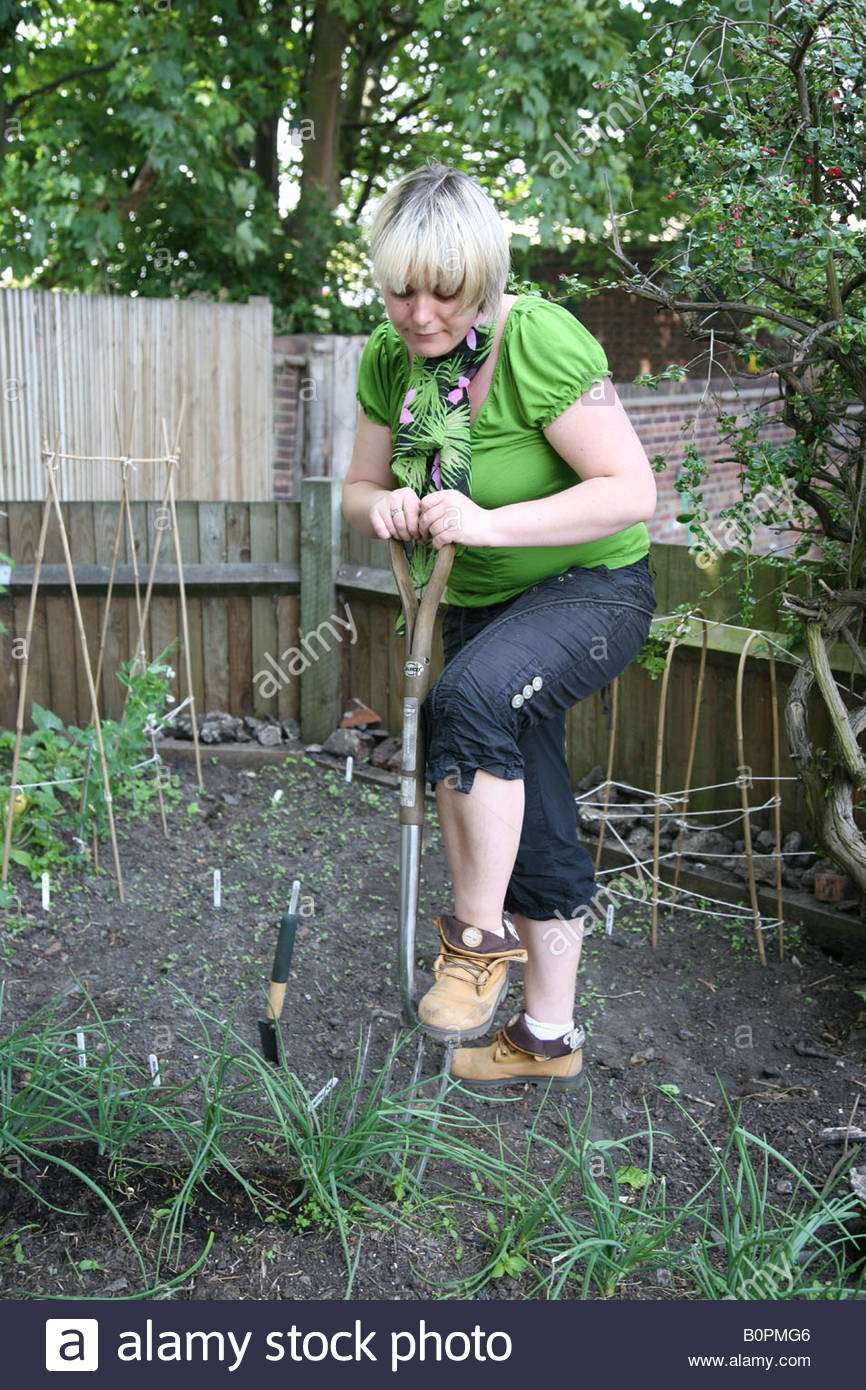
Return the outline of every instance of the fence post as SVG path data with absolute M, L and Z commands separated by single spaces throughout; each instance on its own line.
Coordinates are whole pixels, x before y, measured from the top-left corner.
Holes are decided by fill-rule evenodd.
M 340 560 L 341 530 L 341 482 L 337 478 L 303 478 L 301 485 L 300 567 L 301 571 L 300 607 L 301 648 L 310 663 L 301 675 L 300 697 L 302 736 L 305 742 L 321 742 L 339 722 L 341 626 L 334 623 L 336 612 L 336 575 Z

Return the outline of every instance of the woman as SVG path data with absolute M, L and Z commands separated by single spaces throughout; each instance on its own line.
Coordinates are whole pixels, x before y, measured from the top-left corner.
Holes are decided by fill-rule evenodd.
M 423 705 L 428 780 L 433 783 L 454 887 L 454 914 L 435 921 L 443 945 L 434 969 L 436 982 L 419 1003 L 419 1019 L 433 1036 L 468 1041 L 486 1032 L 505 993 L 511 960 L 524 960 L 525 1005 L 486 1046 L 455 1049 L 451 1074 L 482 1087 L 524 1080 L 572 1084 L 582 1078 L 584 1033 L 572 1017 L 585 911 L 595 893 L 592 861 L 577 839 L 576 810 L 565 755 L 565 713 L 570 706 L 608 685 L 644 645 L 655 607 L 645 524 L 656 508 L 655 477 L 611 382 L 601 346 L 566 309 L 535 296 L 507 296 L 508 242 L 502 221 L 486 194 L 467 174 L 439 165 L 422 167 L 389 189 L 371 228 L 371 260 L 389 318 L 369 337 L 359 369 L 360 422 L 343 493 L 344 516 L 363 534 L 415 542 L 414 579 L 423 584 L 439 546 L 456 544 L 442 625 L 446 666 Z

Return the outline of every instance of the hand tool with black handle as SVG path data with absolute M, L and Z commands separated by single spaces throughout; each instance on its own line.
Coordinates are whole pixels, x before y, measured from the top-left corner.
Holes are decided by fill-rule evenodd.
M 297 911 L 300 892 L 300 881 L 296 880 L 293 884 L 289 908 L 281 920 L 268 993 L 267 1019 L 258 1021 L 262 1048 L 265 1059 L 274 1063 L 279 1063 L 278 1023 L 281 1016 L 293 952 L 297 925 Z

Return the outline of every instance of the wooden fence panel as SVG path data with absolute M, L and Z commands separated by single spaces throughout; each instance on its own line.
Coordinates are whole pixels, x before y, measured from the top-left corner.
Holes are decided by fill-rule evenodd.
M 228 656 L 229 638 L 227 601 L 221 597 L 202 597 L 201 604 L 203 667 L 202 687 L 204 692 L 205 709 L 226 709 L 228 702 Z M 198 533 L 199 557 L 202 562 L 221 564 L 226 561 L 226 505 L 209 501 L 198 504 Z
M 300 565 L 300 514 L 298 508 L 278 507 L 277 512 L 277 559 L 286 564 Z M 297 644 L 300 634 L 300 602 L 298 594 L 282 593 L 276 598 L 279 660 L 282 666 L 282 654 Z M 301 712 L 300 679 L 296 678 L 282 685 L 278 694 L 278 717 L 282 720 L 290 719 L 300 721 Z
M 227 709 L 238 718 L 253 714 L 253 690 L 252 677 L 254 673 L 250 604 L 247 596 L 231 595 L 226 600 L 227 620 L 230 637 L 228 648 L 228 684 Z M 251 560 L 250 509 L 247 503 L 227 503 L 226 508 L 226 562 L 245 563 Z
M 0 588 L 0 641 L 3 651 L 3 659 L 0 665 L 0 730 L 14 727 L 17 709 L 17 688 L 16 661 L 10 639 L 10 632 L 14 634 L 14 618 L 13 599 L 4 583 Z M 6 564 L 1 558 L 10 554 L 8 513 L 0 507 L 0 564 Z
M 251 597 L 251 629 L 253 650 L 259 654 L 259 669 L 268 669 L 271 663 L 265 661 L 266 654 L 278 663 L 280 653 L 279 636 L 275 598 L 272 593 Z M 250 538 L 251 560 L 258 561 L 274 558 L 277 552 L 276 503 L 250 503 Z M 264 682 L 259 682 L 253 692 L 253 712 L 258 717 L 277 717 L 279 712 L 279 695 L 262 693 L 268 688 Z
M 310 477 L 321 476 L 342 478 L 348 469 L 357 425 L 358 407 L 355 395 L 359 363 L 366 341 L 365 336 L 345 337 L 324 335 L 307 337 L 302 340 L 307 362 L 301 377 L 303 432 L 303 474 Z
M 165 450 L 161 421 L 164 416 L 172 447 L 183 401 L 178 496 L 205 500 L 268 499 L 272 494 L 273 418 L 273 339 L 271 306 L 265 299 L 242 305 L 8 289 L 0 297 L 0 346 L 6 386 L 0 397 L 0 499 L 27 500 L 43 496 L 44 484 L 41 451 L 44 437 L 52 448 L 59 434 L 64 453 L 113 457 L 130 446 L 138 458 L 163 457 Z M 74 500 L 119 498 L 122 477 L 118 464 L 63 461 L 59 469 L 61 496 Z M 135 498 L 147 500 L 161 495 L 163 470 L 157 465 L 140 463 L 131 482 Z M 119 440 L 115 416 L 116 392 L 122 436 Z
M 170 597 L 154 590 L 151 600 L 150 613 L 145 636 L 147 642 L 146 653 L 149 660 L 159 659 L 165 651 L 167 664 L 176 672 L 175 691 L 187 694 L 183 667 L 182 640 L 178 599 L 173 593 Z M 145 508 L 145 522 L 138 558 L 142 603 L 144 602 L 150 565 L 155 549 L 160 564 L 173 562 L 173 542 L 171 530 L 165 524 L 167 519 L 159 502 L 148 502 Z M 138 542 L 138 524 L 136 524 L 136 539 Z
M 205 663 L 202 622 L 202 598 L 187 591 L 186 600 L 193 690 L 196 692 L 196 704 L 198 712 L 203 712 L 207 707 L 207 695 L 205 681 Z M 180 501 L 176 506 L 178 534 L 181 552 L 185 566 L 200 561 L 198 515 L 198 503 Z M 181 637 L 178 654 L 178 674 L 181 688 L 186 694 L 186 667 L 183 649 L 183 632 L 181 616 L 178 607 L 178 620 Z
M 299 532 L 298 503 L 195 503 L 180 501 L 177 510 L 185 577 L 193 685 L 198 712 L 219 706 L 239 715 L 254 712 L 256 693 L 253 678 L 268 651 L 273 656 L 298 642 Z M 115 673 L 133 654 L 139 633 L 131 560 L 136 554 L 142 605 L 145 597 L 151 556 L 159 538 L 158 562 L 144 647 L 150 661 L 170 647 L 167 659 L 176 672 L 175 698 L 186 694 L 173 538 L 157 501 L 132 504 L 133 545 L 124 526 L 118 553 L 118 569 L 107 626 L 105 622 L 105 601 L 119 508 L 109 502 L 63 504 L 94 675 L 103 628 L 106 636 L 99 704 L 103 716 L 120 718 L 125 692 Z M 29 728 L 31 700 L 55 710 L 65 722 L 88 725 L 92 713 L 57 522 L 51 515 L 31 649 L 26 722 Z M 24 635 L 42 506 L 39 502 L 12 502 L 0 520 L 0 546 L 15 562 L 10 596 L 0 596 L 0 619 L 9 629 L 1 638 L 3 680 L 0 684 L 0 727 L 14 727 L 17 707 L 19 666 L 13 655 L 16 639 Z M 300 704 L 299 682 L 295 680 L 282 697 L 281 716 L 298 718 Z

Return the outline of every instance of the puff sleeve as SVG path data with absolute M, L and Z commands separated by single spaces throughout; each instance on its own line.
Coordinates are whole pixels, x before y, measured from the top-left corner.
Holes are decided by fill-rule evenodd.
M 356 398 L 368 418 L 377 424 L 390 427 L 391 423 L 389 416 L 390 400 L 389 366 L 390 362 L 387 339 L 389 325 L 383 322 L 374 329 L 364 348 L 359 366 Z
M 574 316 L 561 306 L 539 298 L 532 301 L 520 315 L 509 343 L 510 364 L 520 411 L 528 425 L 544 429 L 595 384 L 611 374 L 604 350 L 592 334 Z

